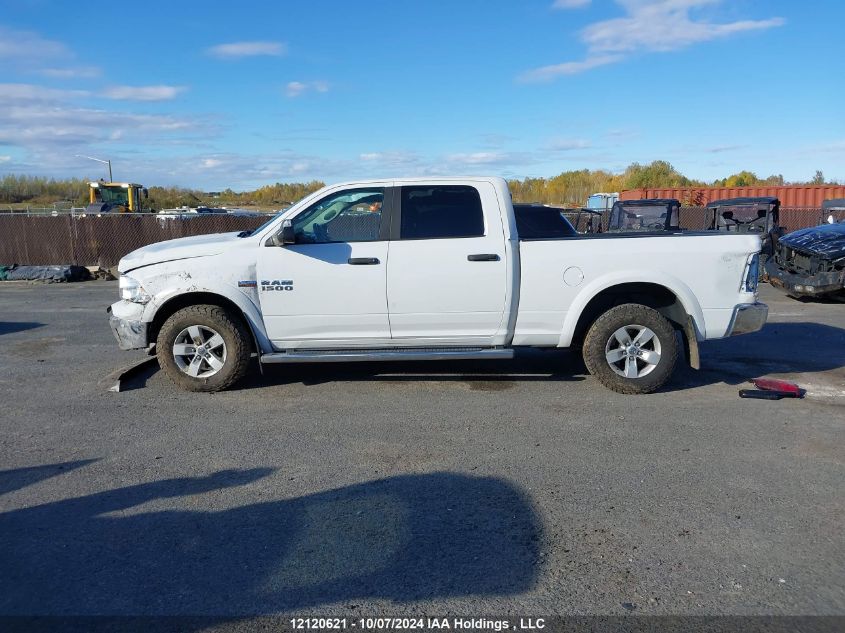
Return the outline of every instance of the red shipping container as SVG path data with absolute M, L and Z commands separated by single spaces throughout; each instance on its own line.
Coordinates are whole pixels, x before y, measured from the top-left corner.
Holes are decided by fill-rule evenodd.
M 781 202 L 781 208 L 820 208 L 824 200 L 834 198 L 845 198 L 845 185 L 787 185 L 783 186 L 714 187 L 688 187 L 643 189 L 627 190 L 620 193 L 620 200 L 632 200 L 652 198 L 676 198 L 685 206 L 704 206 L 710 201 L 740 197 L 761 197 L 768 196 L 777 197 Z

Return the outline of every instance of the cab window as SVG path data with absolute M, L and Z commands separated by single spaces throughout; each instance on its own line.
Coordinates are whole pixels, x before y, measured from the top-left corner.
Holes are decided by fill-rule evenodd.
M 478 190 L 470 186 L 407 186 L 401 188 L 401 239 L 436 239 L 478 237 L 484 235 L 484 220 L 481 200 Z
M 331 194 L 312 205 L 293 219 L 293 226 L 297 244 L 378 241 L 381 234 L 382 211 L 384 200 L 384 188 L 359 189 L 345 190 Z

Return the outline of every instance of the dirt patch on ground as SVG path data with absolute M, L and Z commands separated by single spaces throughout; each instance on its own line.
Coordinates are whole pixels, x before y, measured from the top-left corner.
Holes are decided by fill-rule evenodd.
M 66 338 L 62 337 L 44 337 L 18 343 L 9 347 L 9 352 L 17 356 L 29 357 L 49 355 L 55 351 L 55 347 L 66 342 Z

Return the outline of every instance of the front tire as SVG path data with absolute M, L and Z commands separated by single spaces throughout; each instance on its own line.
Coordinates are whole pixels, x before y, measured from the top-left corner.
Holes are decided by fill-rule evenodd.
M 610 390 L 626 394 L 641 394 L 654 392 L 664 385 L 672 375 L 678 354 L 678 346 L 675 331 L 670 322 L 654 309 L 638 304 L 623 304 L 610 309 L 599 317 L 591 326 L 586 336 L 583 347 L 583 358 L 588 371 Z
M 160 365 L 172 382 L 184 390 L 198 392 L 214 392 L 228 389 L 244 376 L 248 370 L 251 354 L 249 333 L 240 319 L 219 306 L 209 305 L 193 305 L 177 311 L 166 320 L 157 337 L 156 352 Z

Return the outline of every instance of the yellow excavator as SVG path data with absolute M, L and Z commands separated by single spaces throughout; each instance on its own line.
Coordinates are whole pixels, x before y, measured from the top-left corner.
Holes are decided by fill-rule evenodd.
M 86 208 L 86 213 L 96 214 L 107 213 L 131 213 L 149 211 L 149 209 L 142 209 L 142 199 L 148 198 L 148 190 L 138 183 L 124 183 L 108 182 L 101 180 L 94 182 L 89 182 L 89 204 Z

